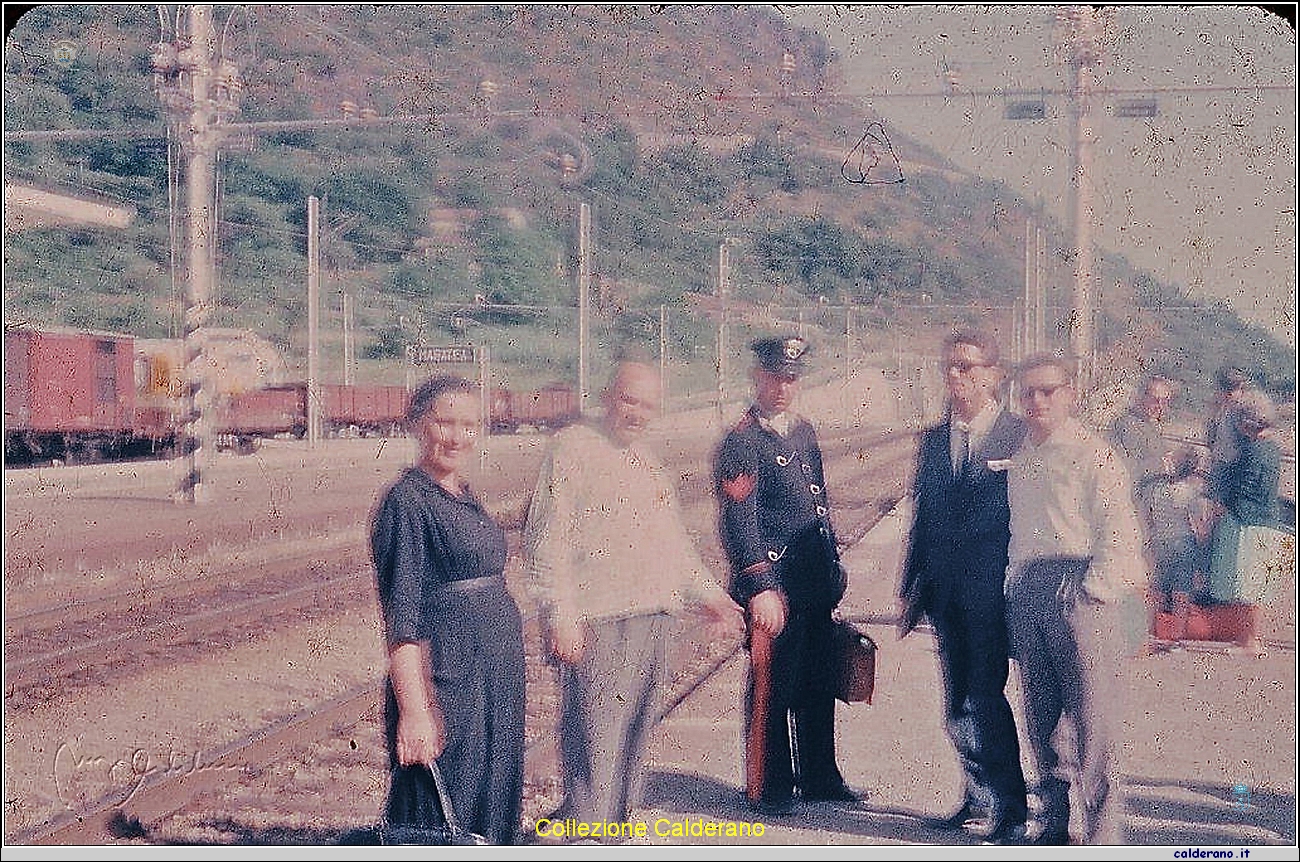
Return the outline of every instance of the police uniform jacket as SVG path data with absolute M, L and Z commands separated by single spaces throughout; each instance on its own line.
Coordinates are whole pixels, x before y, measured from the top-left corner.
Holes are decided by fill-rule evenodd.
M 821 453 L 812 424 L 792 414 L 788 436 L 783 437 L 760 419 L 756 408 L 751 408 L 720 444 L 715 461 L 715 479 L 720 508 L 719 533 L 733 573 L 729 587 L 730 595 L 744 607 L 755 595 L 770 589 L 781 589 L 792 609 L 835 607 L 844 591 L 830 519 Z M 752 568 L 765 561 L 769 567 Z

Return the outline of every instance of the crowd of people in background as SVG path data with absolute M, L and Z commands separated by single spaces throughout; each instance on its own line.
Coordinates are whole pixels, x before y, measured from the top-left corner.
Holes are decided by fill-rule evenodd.
M 1234 608 L 1237 612 L 1235 643 L 1246 653 L 1263 655 L 1260 613 L 1276 589 L 1249 554 L 1259 535 L 1247 528 L 1278 528 L 1281 516 L 1277 492 L 1282 462 L 1274 402 L 1239 368 L 1225 367 L 1216 374 L 1216 391 L 1205 427 L 1206 449 L 1177 441 L 1166 424 L 1169 406 L 1179 390 L 1175 381 L 1160 375 L 1149 377 L 1140 388 L 1132 406 L 1114 425 L 1109 437 L 1127 461 L 1139 510 L 1143 518 L 1151 558 L 1152 636 L 1144 650 L 1147 654 L 1179 648 L 1187 637 L 1195 608 Z
M 1277 528 L 1280 452 L 1273 402 L 1238 369 L 1223 369 L 1206 431 L 1207 454 L 1172 435 L 1167 421 L 1180 384 L 1160 374 L 1143 381 L 1131 407 L 1104 436 L 1080 423 L 1074 366 L 1060 357 L 1039 354 L 1008 370 L 988 333 L 961 329 L 944 342 L 940 358 L 948 409 L 919 439 L 912 521 L 898 594 L 901 635 L 928 619 L 935 637 L 943 688 L 943 721 L 964 773 L 964 793 L 952 815 L 929 822 L 930 829 L 973 832 L 988 844 L 1123 843 L 1119 770 L 1126 615 L 1134 606 L 1150 610 L 1145 654 L 1173 649 L 1190 637 L 1197 608 L 1241 607 L 1237 645 L 1261 654 L 1259 609 L 1276 585 L 1254 573 L 1250 559 L 1260 531 Z M 712 470 L 728 576 L 716 580 L 698 554 L 682 519 L 675 483 L 643 436 L 660 407 L 658 371 L 634 359 L 617 365 L 603 394 L 601 417 L 555 434 L 526 510 L 527 593 L 541 610 L 544 652 L 560 678 L 558 749 L 565 799 L 555 817 L 622 823 L 640 803 L 646 740 L 656 720 L 674 618 L 693 603 L 707 610 L 716 640 L 742 638 L 751 655 L 741 731 L 746 748 L 746 804 L 761 817 L 788 817 L 808 802 L 860 807 L 866 797 L 845 782 L 835 754 L 835 679 L 830 671 L 832 613 L 846 590 L 816 431 L 793 407 L 811 346 L 799 336 L 778 336 L 753 342 L 753 402 L 718 446 Z M 383 495 L 373 517 L 372 544 L 389 657 L 386 726 L 392 777 L 385 818 L 389 828 L 434 829 L 452 807 L 465 828 L 498 845 L 518 841 L 523 783 L 524 650 L 519 611 L 505 585 L 506 544 L 503 529 L 470 489 L 462 470 L 480 434 L 478 390 L 460 378 L 438 377 L 413 391 L 407 417 L 420 457 Z M 1038 784 L 1028 787 L 1006 687 L 1012 660 L 1020 669 L 1025 729 Z M 1072 799 L 1081 806 L 1082 834 L 1070 835 Z M 1013 380 L 1018 412 L 1004 398 Z

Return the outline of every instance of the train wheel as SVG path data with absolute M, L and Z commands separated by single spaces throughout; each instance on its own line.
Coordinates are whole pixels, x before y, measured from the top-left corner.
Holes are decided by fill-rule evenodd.
M 63 463 L 68 466 L 91 463 L 91 449 L 86 440 L 75 436 L 69 436 L 65 438 L 63 449 Z

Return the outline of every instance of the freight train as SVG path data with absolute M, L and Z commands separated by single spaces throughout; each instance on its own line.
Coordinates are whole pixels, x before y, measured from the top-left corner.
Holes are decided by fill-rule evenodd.
M 149 341 L 122 334 L 81 330 L 17 328 L 4 332 L 5 462 L 10 465 L 57 460 L 69 463 L 140 457 L 172 457 L 182 437 L 180 363 L 176 342 Z M 274 437 L 304 437 L 307 432 L 307 384 L 245 381 L 242 385 L 215 388 L 210 420 L 217 447 L 245 454 L 254 451 L 261 440 Z M 406 386 L 325 384 L 319 387 L 322 432 L 328 436 L 393 436 L 401 433 L 408 392 Z M 491 432 L 508 433 L 530 428 L 545 430 L 561 427 L 579 418 L 578 398 L 570 386 L 555 385 L 526 393 L 494 388 L 489 399 Z

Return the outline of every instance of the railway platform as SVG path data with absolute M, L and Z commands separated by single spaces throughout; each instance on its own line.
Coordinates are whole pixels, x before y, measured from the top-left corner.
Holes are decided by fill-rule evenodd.
M 646 823 L 649 844 L 712 844 L 857 846 L 890 845 L 891 858 L 906 844 L 923 853 L 939 844 L 979 844 L 977 836 L 935 832 L 924 825 L 924 818 L 948 814 L 960 797 L 961 780 L 956 758 L 942 728 L 939 670 L 932 637 L 923 629 L 900 641 L 892 624 L 893 596 L 909 514 L 905 501 L 845 556 L 851 584 L 841 609 L 846 617 L 862 620 L 880 648 L 874 703 L 837 706 L 837 742 L 840 766 L 849 784 L 868 796 L 864 804 L 849 808 L 826 803 L 803 805 L 790 816 L 765 820 L 761 838 L 655 835 L 681 825 L 757 821 L 743 804 L 743 751 L 740 735 L 745 659 L 739 654 L 664 719 L 653 742 L 645 806 L 632 817 Z M 1295 628 L 1274 631 L 1273 649 L 1261 660 L 1206 647 L 1133 660 L 1129 666 L 1123 758 L 1128 840 L 1131 844 L 1178 848 L 1253 847 L 1250 859 L 1291 858 L 1296 843 Z M 1018 726 L 1022 726 L 1019 684 L 1013 664 L 1010 697 Z M 1035 780 L 1022 738 L 1027 779 Z M 1168 858 L 1166 850 L 1148 858 Z
M 141 595 L 175 587 L 184 595 L 187 576 L 210 580 L 238 565 L 295 567 L 300 544 L 330 559 L 364 543 L 363 524 L 374 494 L 413 454 L 410 440 L 334 440 L 314 454 L 298 441 L 275 441 L 252 458 L 218 457 L 213 473 L 214 500 L 202 517 L 169 502 L 173 473 L 167 463 L 139 463 L 6 472 L 8 625 L 16 613 L 138 589 Z M 939 672 L 931 637 L 923 630 L 899 642 L 892 621 L 902 541 L 910 518 L 906 499 L 845 554 L 851 580 L 842 611 L 863 623 L 881 647 L 875 703 L 839 707 L 837 737 L 845 778 L 869 797 L 861 807 L 805 806 L 790 816 L 758 824 L 742 803 L 741 699 L 745 674 L 744 655 L 735 655 L 670 712 L 653 737 L 646 803 L 632 815 L 647 826 L 647 845 L 749 845 L 758 857 L 787 853 L 790 845 L 848 848 L 857 858 L 872 844 L 890 855 L 944 855 L 944 844 L 977 840 L 929 831 L 922 819 L 950 811 L 960 791 L 957 764 L 940 722 Z M 268 723 L 383 676 L 377 623 L 365 573 L 352 606 L 221 633 L 221 650 L 208 648 L 213 637 L 190 634 L 149 647 L 136 662 L 7 696 L 6 776 L 15 801 L 7 825 L 38 825 L 54 803 L 47 780 L 50 745 L 76 739 L 80 752 L 114 758 L 122 751 L 218 751 Z M 1293 858 L 1296 839 L 1295 620 L 1293 588 L 1270 618 L 1268 657 L 1258 660 L 1206 645 L 1131 662 L 1123 767 L 1130 842 L 1140 845 L 1252 850 L 1252 859 Z M 332 843 L 341 831 L 374 822 L 382 802 L 383 766 L 377 724 L 370 714 L 346 734 L 317 745 L 303 732 L 291 741 L 306 751 L 301 764 L 262 766 L 247 779 L 194 799 L 183 813 L 148 819 L 136 843 Z M 823 441 L 834 457 L 840 526 L 862 519 L 883 498 L 896 499 L 892 473 L 854 475 L 894 456 L 884 443 L 892 427 L 850 439 L 829 427 Z M 711 542 L 712 516 L 705 465 L 712 413 L 673 428 L 672 441 L 703 546 Z M 479 473 L 490 497 L 519 491 L 519 476 L 534 476 L 546 439 L 536 435 L 493 437 Z M 833 391 L 807 405 L 816 419 L 827 422 L 849 397 Z M 751 823 L 746 836 L 693 834 L 706 824 Z M 553 781 L 554 767 L 537 758 L 539 780 Z M 1013 672 L 1011 702 L 1019 718 L 1020 700 Z M 7 658 L 26 640 L 9 635 Z M 321 577 L 314 562 L 302 570 L 313 582 Z

